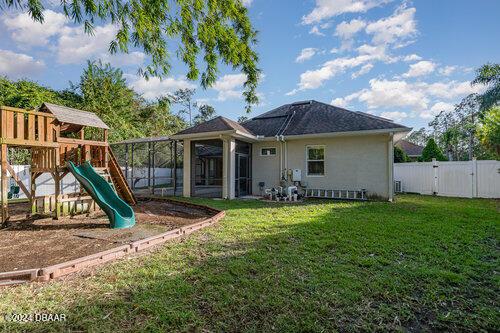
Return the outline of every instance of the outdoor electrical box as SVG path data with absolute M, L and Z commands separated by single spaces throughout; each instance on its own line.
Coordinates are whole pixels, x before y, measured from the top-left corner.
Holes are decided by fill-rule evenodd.
M 293 169 L 292 176 L 292 181 L 295 182 L 300 182 L 302 177 L 301 176 L 301 169 Z

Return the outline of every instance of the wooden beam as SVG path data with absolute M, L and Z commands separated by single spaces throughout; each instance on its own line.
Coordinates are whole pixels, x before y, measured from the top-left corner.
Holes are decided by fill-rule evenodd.
M 19 178 L 10 164 L 7 161 L 6 165 L 7 169 L 13 178 L 27 197 L 27 198 L 31 200 L 31 194 L 23 183 Z
M 56 140 L 61 143 L 65 143 L 81 145 L 101 146 L 108 146 L 108 143 L 106 142 L 91 140 L 83 140 L 79 139 L 67 138 L 60 137 Z
M 0 138 L 0 144 L 5 144 L 13 146 L 20 146 L 41 147 L 51 147 L 55 148 L 60 146 L 57 142 L 41 142 L 37 140 L 25 140 L 21 139 L 5 138 Z
M 49 118 L 55 118 L 55 116 L 53 114 L 45 112 L 41 112 L 23 109 L 19 108 L 4 106 L 0 106 L 0 110 L 10 111 L 28 114 L 30 114 L 42 116 Z

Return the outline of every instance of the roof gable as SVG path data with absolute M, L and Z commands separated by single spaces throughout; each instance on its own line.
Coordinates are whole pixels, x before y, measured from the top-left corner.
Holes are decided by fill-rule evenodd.
M 42 111 L 47 111 L 53 114 L 59 122 L 84 126 L 94 127 L 98 128 L 109 129 L 109 127 L 94 113 L 76 109 L 64 106 L 57 105 L 49 103 L 43 103 L 40 109 Z
M 406 140 L 399 140 L 395 145 L 402 149 L 409 156 L 421 156 L 423 151 L 424 147 L 418 145 Z
M 248 135 L 253 135 L 253 133 L 238 123 L 222 116 L 217 117 L 212 119 L 179 132 L 174 135 L 180 135 L 202 133 L 217 132 L 228 131 L 232 130 L 241 132 Z

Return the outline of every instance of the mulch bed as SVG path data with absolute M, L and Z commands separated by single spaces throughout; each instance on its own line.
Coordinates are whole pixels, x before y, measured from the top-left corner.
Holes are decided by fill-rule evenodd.
M 184 226 L 198 222 L 214 214 L 199 207 L 192 207 L 168 201 L 152 201 L 140 201 L 134 208 L 136 216 L 136 225 L 130 229 L 110 229 L 108 219 L 102 211 L 90 214 L 89 216 L 81 215 L 54 220 L 50 218 L 41 218 L 35 219 L 26 217 L 30 209 L 29 204 L 23 203 L 9 205 L 10 218 L 8 226 L 0 231 L 0 272 L 28 269 L 48 266 L 82 257 L 172 230 Z

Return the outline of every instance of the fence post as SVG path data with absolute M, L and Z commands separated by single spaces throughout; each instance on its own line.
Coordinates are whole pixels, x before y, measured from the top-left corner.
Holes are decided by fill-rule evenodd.
M 434 178 L 433 187 L 433 195 L 437 195 L 438 193 L 438 168 L 439 166 L 435 158 L 433 158 L 432 161 L 432 165 Z
M 477 186 L 478 182 L 477 167 L 477 159 L 474 157 L 471 161 L 471 172 L 472 182 L 471 180 L 472 186 L 472 198 L 474 198 L 478 196 L 477 190 L 478 190 Z

